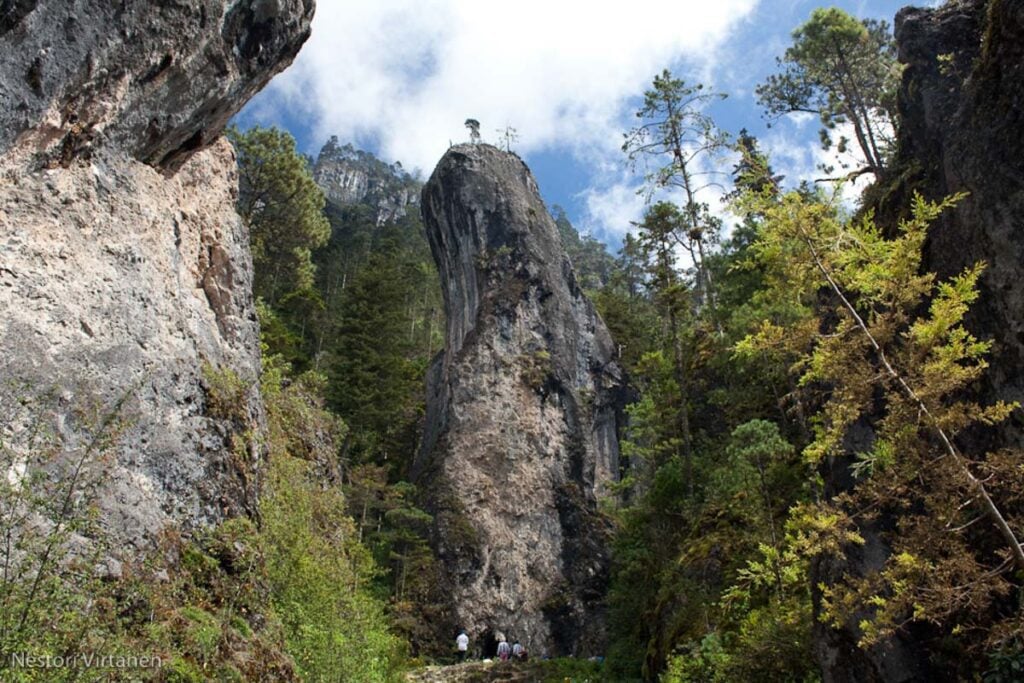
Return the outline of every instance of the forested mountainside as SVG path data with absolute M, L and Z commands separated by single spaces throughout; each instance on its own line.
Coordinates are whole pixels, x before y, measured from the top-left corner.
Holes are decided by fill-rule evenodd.
M 0 330 L 8 352 L 0 362 L 0 678 L 7 680 L 205 680 L 1015 681 L 1024 669 L 1021 299 L 1024 198 L 1024 9 L 1009 0 L 953 0 L 933 9 L 903 9 L 890 25 L 825 8 L 813 10 L 756 94 L 767 117 L 814 112 L 824 148 L 851 150 L 859 166 L 822 168 L 820 182 L 790 183 L 747 130 L 722 130 L 708 112 L 719 92 L 664 71 L 654 76 L 623 139 L 622 163 L 647 172 L 642 193 L 654 197 L 615 253 L 550 205 L 508 136 L 502 150 L 477 140 L 451 146 L 427 181 L 333 136 L 310 158 L 279 128 L 221 129 L 246 100 L 290 61 L 308 35 L 313 2 L 83 5 L 36 0 L 0 4 Z M 458 632 L 466 631 L 468 658 L 490 660 L 503 640 L 525 644 L 530 661 L 455 663 Z M 729 178 L 721 207 L 703 202 L 699 178 L 709 167 Z M 856 178 L 871 180 L 856 200 L 844 188 Z

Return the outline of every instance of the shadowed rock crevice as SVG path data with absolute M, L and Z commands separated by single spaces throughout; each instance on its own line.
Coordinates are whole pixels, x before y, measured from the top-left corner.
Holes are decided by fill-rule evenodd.
M 452 603 L 458 624 L 476 634 L 501 632 L 524 641 L 534 654 L 596 654 L 602 652 L 605 636 L 603 601 L 608 572 L 608 523 L 597 511 L 598 500 L 618 472 L 617 434 L 624 402 L 624 381 L 608 331 L 579 287 L 531 173 L 518 157 L 487 145 L 459 145 L 447 152 L 423 190 L 422 203 L 427 235 L 440 274 L 447 315 L 446 348 L 429 370 L 426 431 L 414 470 L 435 519 L 436 545 L 451 582 Z

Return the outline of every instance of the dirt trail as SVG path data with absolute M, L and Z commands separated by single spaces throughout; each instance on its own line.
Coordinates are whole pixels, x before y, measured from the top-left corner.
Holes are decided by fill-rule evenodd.
M 468 662 L 461 664 L 446 666 L 434 666 L 426 667 L 409 672 L 405 680 L 409 683 L 546 683 L 557 681 L 557 683 L 586 683 L 597 680 L 597 677 L 575 676 L 570 677 L 553 673 L 550 667 L 539 661 L 523 663 L 479 662 Z

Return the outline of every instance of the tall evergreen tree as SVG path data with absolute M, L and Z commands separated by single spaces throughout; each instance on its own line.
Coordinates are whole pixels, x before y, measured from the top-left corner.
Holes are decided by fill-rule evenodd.
M 410 436 L 421 400 L 421 372 L 412 361 L 408 329 L 407 304 L 419 291 L 407 275 L 414 265 L 409 263 L 400 244 L 398 230 L 392 226 L 384 226 L 375 249 L 349 285 L 342 306 L 336 335 L 330 344 L 329 395 L 332 407 L 343 417 L 351 430 L 347 453 L 357 461 L 369 461 L 388 465 L 395 474 L 401 473 L 411 457 L 414 440 Z
M 243 132 L 235 128 L 228 129 L 228 136 L 236 148 L 239 171 L 239 213 L 249 226 L 255 274 L 255 293 L 273 307 L 278 306 L 282 298 L 292 293 L 313 290 L 315 269 L 311 260 L 311 252 L 325 244 L 329 236 L 329 225 L 323 213 L 325 201 L 323 193 L 312 179 L 306 158 L 296 152 L 294 139 L 287 133 L 274 128 L 255 127 Z
M 667 69 L 654 79 L 652 88 L 645 92 L 643 106 L 635 114 L 642 122 L 626 134 L 623 150 L 633 164 L 652 162 L 656 168 L 646 174 L 649 197 L 658 187 L 678 190 L 683 193 L 682 218 L 670 237 L 688 252 L 695 266 L 697 304 L 714 307 L 714 295 L 710 273 L 705 263 L 709 248 L 718 242 L 721 223 L 697 197 L 701 190 L 716 183 L 712 178 L 716 172 L 704 164 L 726 149 L 727 139 L 704 109 L 709 103 L 726 96 L 705 90 L 702 84 L 688 86 L 683 80 L 675 78 Z

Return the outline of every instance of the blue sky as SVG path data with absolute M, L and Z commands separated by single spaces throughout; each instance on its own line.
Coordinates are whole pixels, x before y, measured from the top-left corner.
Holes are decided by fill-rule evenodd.
M 239 125 L 276 125 L 293 133 L 302 151 L 314 155 L 330 134 L 427 175 L 450 142 L 466 140 L 465 117 L 479 118 L 485 140 L 497 141 L 497 130 L 511 124 L 521 137 L 513 147 L 531 166 L 547 203 L 562 205 L 575 225 L 615 247 L 643 211 L 643 198 L 635 195 L 640 179 L 628 169 L 619 147 L 643 93 L 656 73 L 666 67 L 689 82 L 701 82 L 729 96 L 709 109 L 721 128 L 734 134 L 744 127 L 761 139 L 775 166 L 790 181 L 816 177 L 814 167 L 824 156 L 818 148 L 816 122 L 805 117 L 782 120 L 768 129 L 754 98 L 754 87 L 776 68 L 775 59 L 788 45 L 791 31 L 822 3 L 838 6 L 857 16 L 891 19 L 906 2 L 890 0 L 841 0 L 830 3 L 807 0 L 639 0 L 621 5 L 580 0 L 522 0 L 514 6 L 456 0 L 319 0 L 312 35 L 294 64 L 270 83 L 237 117 Z M 716 192 L 710 189 L 704 200 L 718 207 Z

